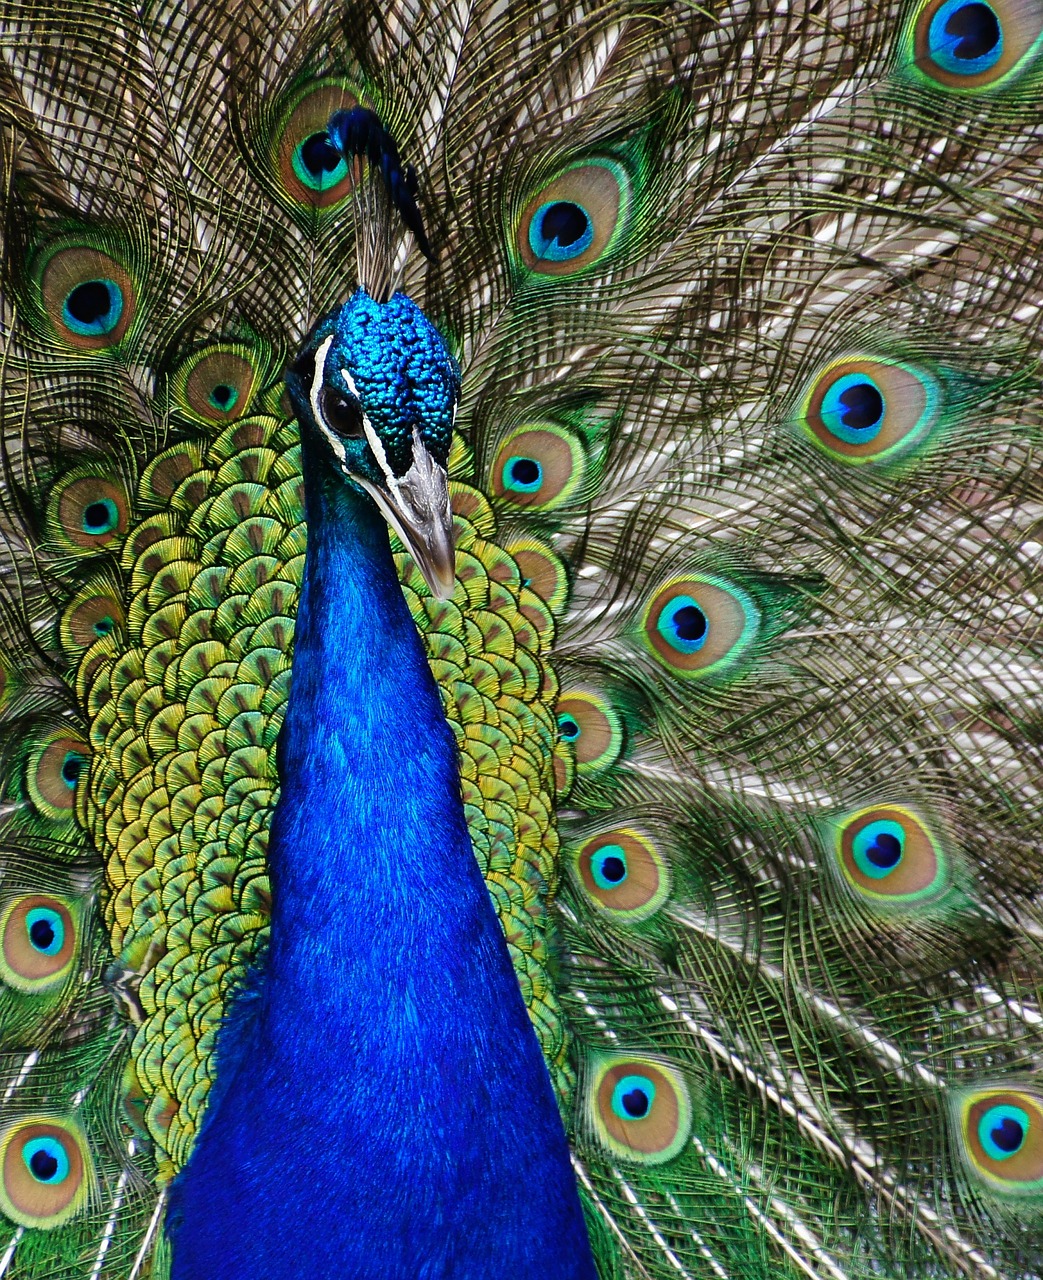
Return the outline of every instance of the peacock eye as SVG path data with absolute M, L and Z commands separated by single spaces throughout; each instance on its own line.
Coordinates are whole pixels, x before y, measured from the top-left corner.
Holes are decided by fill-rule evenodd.
M 655 1099 L 655 1083 L 645 1075 L 627 1075 L 618 1080 L 613 1089 L 611 1097 L 611 1104 L 614 1114 L 622 1121 L 643 1119 L 649 1115 Z
M 1003 49 L 1003 33 L 998 17 L 988 3 L 967 3 L 963 0 L 948 0 L 934 15 L 928 26 L 928 44 L 931 56 L 944 69 L 959 75 L 974 75 L 989 69 L 998 61 Z
M 982 1147 L 990 1159 L 997 1162 L 1010 1159 L 1023 1148 L 1030 1126 L 1030 1119 L 1023 1107 L 1006 1104 L 990 1107 L 981 1117 L 978 1124 L 978 1137 Z
M 347 176 L 347 165 L 343 157 L 332 145 L 326 131 L 310 134 L 294 151 L 294 166 L 298 176 L 305 185 L 317 191 L 333 188 Z
M 1043 1098 L 1033 1090 L 1012 1085 L 1008 1086 L 997 1085 L 968 1091 L 954 1099 L 958 1115 L 957 1134 L 965 1157 L 974 1171 L 993 1191 L 1001 1194 L 1037 1196 L 1043 1185 Z
M 28 911 L 25 918 L 28 941 L 33 950 L 48 956 L 57 955 L 63 949 L 65 938 L 65 926 L 63 916 L 60 910 L 45 906 L 38 906 Z
M 334 112 L 350 109 L 358 104 L 358 96 L 347 82 L 331 80 L 312 84 L 294 97 L 278 129 L 273 148 L 277 177 L 283 190 L 296 206 L 311 211 L 328 209 L 342 201 L 350 190 L 350 169 L 342 155 L 331 145 L 326 126 Z
M 555 507 L 565 503 L 576 494 L 584 478 L 586 463 L 585 451 L 578 437 L 563 427 L 548 423 L 525 426 L 511 433 L 498 450 L 491 469 L 490 481 L 495 496 L 513 505 L 538 509 Z
M 48 1114 L 24 1119 L 9 1127 L 0 1137 L 0 1208 L 6 1216 L 25 1227 L 48 1230 L 61 1225 L 84 1208 L 93 1179 L 90 1160 L 82 1133 L 72 1122 Z
M 912 30 L 912 62 L 919 74 L 946 88 L 964 92 L 996 85 L 1024 69 L 1030 58 L 1038 58 L 1043 25 L 1039 4 L 1004 0 L 927 0 L 914 16 Z
M 626 853 L 621 845 L 609 844 L 601 846 L 591 858 L 590 865 L 591 873 L 596 885 L 603 890 L 617 889 L 627 878 L 628 872 Z
M 557 200 L 543 203 L 534 213 L 529 225 L 529 244 L 535 259 L 556 262 L 567 261 L 577 257 L 590 247 L 594 234 L 593 220 L 582 206 L 572 201 Z
M 515 234 L 516 253 L 526 268 L 538 275 L 567 276 L 594 264 L 620 243 L 630 218 L 632 200 L 630 175 L 623 164 L 606 157 L 573 164 L 533 194 L 523 209 Z
M 623 727 L 619 716 L 609 700 L 594 690 L 575 689 L 565 692 L 558 702 L 558 725 L 562 739 L 574 747 L 577 766 L 581 774 L 596 773 L 610 766 L 618 759 L 623 747 Z
M 601 834 L 585 842 L 576 852 L 574 866 L 580 886 L 596 906 L 605 910 L 615 919 L 642 920 L 656 913 L 670 894 L 670 875 L 661 853 L 648 837 L 630 828 L 619 828 Z
M 750 647 L 758 632 L 760 618 L 752 598 L 738 586 L 715 577 L 694 575 L 674 578 L 657 591 L 645 609 L 642 638 L 658 661 L 670 670 L 683 675 L 696 676 L 720 673 Z
M 559 730 L 563 739 L 573 744 L 581 735 L 581 729 L 574 718 L 569 715 L 561 715 L 558 720 Z
M 856 357 L 833 362 L 816 377 L 806 393 L 800 416 L 802 428 L 820 449 L 836 460 L 856 465 L 881 463 L 908 452 L 927 439 L 941 414 L 943 396 L 940 381 L 926 370 L 895 361 Z
M 924 821 L 902 805 L 887 805 L 864 809 L 848 816 L 838 824 L 835 835 L 835 848 L 839 867 L 848 885 L 861 897 L 879 906 L 908 907 L 937 899 L 945 892 L 951 880 L 951 871 L 941 846 Z
M 659 1060 L 620 1057 L 605 1060 L 592 1081 L 587 1104 L 595 1132 L 603 1144 L 614 1154 L 624 1159 L 651 1164 L 664 1162 L 679 1154 L 686 1144 L 691 1125 L 692 1109 L 685 1081 L 675 1068 Z
M 693 599 L 686 595 L 679 595 L 661 611 L 657 628 L 671 646 L 684 653 L 694 653 L 703 647 L 707 639 L 709 624 L 705 613 Z
M 42 1136 L 29 1140 L 22 1149 L 22 1157 L 26 1167 L 35 1181 L 53 1186 L 60 1184 L 68 1178 L 70 1173 L 70 1161 L 62 1144 L 57 1138 L 50 1136 Z
M 62 310 L 66 326 L 75 333 L 87 336 L 102 336 L 110 334 L 117 326 L 123 310 L 123 299 L 121 290 L 115 281 L 106 278 L 86 281 L 74 287 L 65 297 Z
M 0 981 L 16 990 L 32 995 L 61 987 L 71 971 L 77 955 L 77 928 L 73 904 L 68 900 L 42 895 L 22 895 L 7 903 L 0 915 Z
M 320 408 L 325 424 L 340 437 L 346 439 L 358 439 L 363 437 L 363 429 L 361 409 L 357 402 L 348 398 L 333 388 L 323 387 L 320 396 Z

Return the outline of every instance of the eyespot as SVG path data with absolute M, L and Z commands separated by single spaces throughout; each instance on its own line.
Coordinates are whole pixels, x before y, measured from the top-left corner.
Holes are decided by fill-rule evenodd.
M 221 344 L 195 353 L 183 362 L 170 378 L 174 402 L 190 417 L 207 425 L 222 425 L 239 419 L 249 412 L 260 382 L 258 353 L 245 344 Z
M 64 478 L 52 488 L 48 503 L 48 525 L 55 539 L 72 552 L 92 552 L 105 549 L 126 532 L 129 516 L 129 504 L 126 491 L 121 484 L 105 476 L 79 471 Z
M 837 860 L 846 882 L 861 896 L 880 903 L 895 906 L 923 903 L 939 896 L 948 888 L 951 878 L 950 864 L 941 846 L 920 818 L 904 806 L 891 805 L 862 809 L 843 820 L 836 828 L 835 847 Z
M 311 86 L 298 96 L 287 112 L 276 143 L 276 165 L 283 189 L 298 204 L 317 209 L 327 209 L 343 200 L 350 192 L 351 172 L 343 157 L 329 142 L 327 124 L 334 113 L 358 105 L 359 99 L 351 88 L 339 82 L 325 81 Z
M 627 221 L 630 202 L 630 183 L 625 167 L 614 160 L 598 159 L 577 164 L 567 169 L 535 194 L 526 205 L 519 221 L 515 243 L 517 253 L 526 267 L 538 274 L 557 276 L 571 274 L 593 264 L 618 242 Z
M 0 1138 L 0 1208 L 11 1220 L 29 1228 L 52 1229 L 66 1222 L 85 1206 L 92 1175 L 91 1162 L 82 1133 L 73 1122 L 48 1116 L 25 1118 L 7 1128 Z
M 691 1126 L 691 1104 L 686 1084 L 678 1071 L 661 1061 L 643 1058 L 613 1057 L 602 1060 L 593 1074 L 587 1105 L 597 1137 L 616 1156 L 649 1164 L 662 1163 L 676 1156 L 685 1146 Z
M 501 446 L 494 459 L 490 479 L 493 496 L 518 506 L 544 509 L 561 505 L 574 495 L 582 481 L 585 469 L 585 453 L 578 438 L 565 429 L 549 424 L 521 428 L 510 435 Z
M 617 917 L 635 921 L 647 918 L 656 912 L 666 900 L 670 891 L 670 878 L 666 864 L 653 842 L 632 828 L 619 828 L 600 834 L 581 845 L 577 852 L 575 866 L 580 884 L 594 904 L 609 911 Z
M 556 616 L 560 616 L 567 606 L 569 597 L 569 579 L 564 563 L 541 541 L 531 538 L 524 538 L 510 542 L 505 548 L 515 559 L 524 583 L 541 597 Z
M 78 658 L 82 652 L 96 641 L 122 628 L 125 618 L 122 606 L 114 594 L 87 588 L 85 592 L 76 597 L 64 612 L 60 626 L 60 631 L 63 650 L 72 660 Z
M 130 273 L 112 257 L 94 248 L 81 245 L 72 245 L 53 252 L 44 260 L 39 276 L 42 305 L 60 340 L 78 350 L 99 350 L 115 346 L 126 333 L 133 318 L 135 307 L 135 293 Z
M 958 1100 L 959 1110 L 958 1133 L 962 1150 L 972 1170 L 994 1190 L 1008 1194 L 1038 1194 L 1043 1191 L 1043 1097 L 1033 1091 L 1012 1087 L 994 1087 L 965 1092 Z
M 642 632 L 646 644 L 660 663 L 672 671 L 689 676 L 704 676 L 717 673 L 732 665 L 753 642 L 759 630 L 760 616 L 752 598 L 740 588 L 717 577 L 691 575 L 672 579 L 659 589 L 645 609 Z
M 338 436 L 345 439 L 361 439 L 364 435 L 361 408 L 358 402 L 343 395 L 333 387 L 323 386 L 319 395 L 319 409 L 325 424 Z
M 914 17 L 912 29 L 912 55 L 915 68 L 925 77 L 946 88 L 965 91 L 994 86 L 1022 71 L 1029 58 L 1039 53 L 1043 31 L 1043 5 L 1037 0 L 996 0 L 929 0 Z
M 72 969 L 77 950 L 77 928 L 71 905 L 62 899 L 41 895 L 24 895 L 9 901 L 0 913 L 0 943 L 2 950 L 0 976 L 7 985 L 19 991 L 35 994 L 53 989 L 63 984 Z
M 86 768 L 89 757 L 86 745 L 81 739 L 57 735 L 46 740 L 29 755 L 26 779 L 29 793 L 34 806 L 43 816 L 57 820 L 67 818 L 74 807 L 76 789 Z
M 832 457 L 857 465 L 885 461 L 921 442 L 938 419 L 942 401 L 941 386 L 932 375 L 905 364 L 869 359 L 847 359 L 832 364 L 818 376 L 805 397 L 801 412 L 801 425 L 817 446 Z
M 617 713 L 610 703 L 599 694 L 590 691 L 576 690 L 568 693 L 559 700 L 557 708 L 559 731 L 563 739 L 573 745 L 578 771 L 582 774 L 599 772 L 614 763 L 619 757 L 623 744 L 622 724 Z

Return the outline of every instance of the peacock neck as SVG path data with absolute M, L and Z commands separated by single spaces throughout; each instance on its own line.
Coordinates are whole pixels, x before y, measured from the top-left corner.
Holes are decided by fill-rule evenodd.
M 311 1276 L 474 1279 L 508 1272 L 519 1280 L 593 1280 L 594 1272 L 562 1127 L 547 1073 L 486 888 L 472 851 L 462 807 L 455 742 L 397 578 L 384 522 L 367 498 L 331 470 L 311 440 L 303 442 L 309 541 L 296 633 L 291 697 L 280 739 L 281 794 L 270 837 L 273 908 L 270 949 L 255 1014 L 229 1027 L 219 1053 L 218 1098 L 191 1159 L 173 1192 L 175 1280 L 204 1275 L 219 1246 L 224 1277 L 299 1276 L 303 1252 Z

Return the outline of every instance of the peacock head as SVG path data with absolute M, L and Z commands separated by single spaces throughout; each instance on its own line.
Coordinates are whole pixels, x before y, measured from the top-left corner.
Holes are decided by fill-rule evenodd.
M 359 288 L 344 306 L 319 324 L 286 379 L 303 428 L 312 430 L 331 455 L 333 464 L 346 479 L 368 494 L 411 552 L 433 593 L 441 599 L 450 596 L 454 582 L 453 520 L 448 491 L 447 463 L 460 385 L 459 368 L 440 335 L 415 304 L 401 292 L 380 304 Z

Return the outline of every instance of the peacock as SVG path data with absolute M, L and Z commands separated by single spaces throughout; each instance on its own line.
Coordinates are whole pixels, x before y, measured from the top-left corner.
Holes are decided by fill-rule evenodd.
M 1038 1280 L 1043 1274 L 1043 878 L 1039 581 L 1043 383 L 1043 4 L 1038 0 L 384 0 L 0 1 L 0 324 L 0 1276 L 10 1280 L 285 1280 Z

